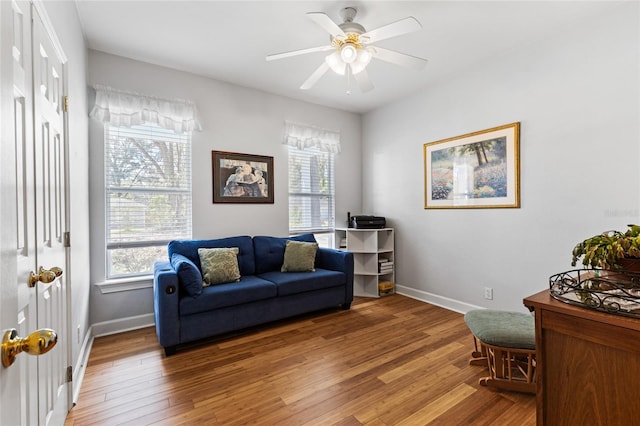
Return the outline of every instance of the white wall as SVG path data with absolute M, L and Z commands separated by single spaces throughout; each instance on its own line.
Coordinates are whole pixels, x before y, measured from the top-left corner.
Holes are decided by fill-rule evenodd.
M 69 212 L 70 220 L 69 229 L 71 233 L 70 268 L 66 272 L 72 299 L 69 308 L 71 312 L 72 363 L 75 367 L 81 354 L 82 341 L 87 334 L 90 326 L 89 319 L 89 216 L 88 177 L 87 92 L 86 84 L 87 62 L 87 51 L 74 2 L 66 1 L 44 2 L 45 8 L 67 58 L 67 93 L 70 99 L 70 108 L 68 116 L 69 199 Z M 78 328 L 81 341 L 78 340 Z
M 420 93 L 369 113 L 363 117 L 363 182 L 363 206 L 366 211 L 386 216 L 396 228 L 396 280 L 402 292 L 424 299 L 455 306 L 459 309 L 481 306 L 498 309 L 524 310 L 521 299 L 548 287 L 548 276 L 570 269 L 571 249 L 580 240 L 609 229 L 626 229 L 626 224 L 640 222 L 639 203 L 640 176 L 638 162 L 640 158 L 639 105 L 639 7 L 637 1 L 612 6 L 609 13 L 577 25 L 568 25 L 560 34 L 541 34 L 540 39 L 498 58 L 491 58 L 446 80 L 436 82 Z M 521 121 L 521 209 L 424 210 L 424 168 L 422 156 L 423 144 L 508 123 Z M 483 299 L 483 287 L 494 288 L 494 301 Z
M 361 208 L 361 119 L 360 115 L 302 102 L 170 69 L 90 50 L 88 85 L 101 84 L 161 97 L 190 99 L 196 103 L 199 110 L 203 131 L 193 133 L 192 169 L 193 207 L 193 238 L 213 238 L 237 235 L 268 235 L 283 236 L 288 234 L 287 159 L 287 147 L 282 144 L 284 121 L 289 120 L 341 131 L 342 153 L 336 156 L 336 222 L 343 226 L 347 211 L 358 212 Z M 275 172 L 275 201 L 273 205 L 227 204 L 212 204 L 212 177 L 211 150 L 217 150 L 273 156 Z M 94 120 L 90 120 L 91 214 L 91 283 L 104 282 L 104 235 L 103 126 Z M 152 290 L 148 288 L 123 292 L 104 294 L 94 286 L 92 290 L 91 317 L 94 324 L 153 312 Z

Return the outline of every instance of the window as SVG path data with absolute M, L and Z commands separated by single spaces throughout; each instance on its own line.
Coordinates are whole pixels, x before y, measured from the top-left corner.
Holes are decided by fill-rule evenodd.
M 322 235 L 317 236 L 320 244 L 328 247 L 330 238 L 329 233 L 333 232 L 335 223 L 334 188 L 334 154 L 330 152 L 325 152 L 316 147 L 308 147 L 301 149 L 289 145 L 289 169 L 288 173 L 289 179 L 289 234 L 298 234 L 308 232 L 326 234 L 326 243 Z
M 285 121 L 284 144 L 288 146 L 289 159 L 288 164 L 289 190 L 289 233 L 293 235 L 309 232 L 315 233 L 320 246 L 327 247 L 333 247 L 333 234 L 335 223 L 335 170 L 334 165 L 335 155 L 341 151 L 340 138 L 340 132 L 311 125 L 301 124 Z
M 117 126 L 106 124 L 105 129 L 105 187 L 107 279 L 150 274 L 155 260 L 167 258 L 167 243 L 173 239 L 190 239 L 192 230 L 191 197 L 191 132 L 177 134 L 172 131 L 151 125 Z

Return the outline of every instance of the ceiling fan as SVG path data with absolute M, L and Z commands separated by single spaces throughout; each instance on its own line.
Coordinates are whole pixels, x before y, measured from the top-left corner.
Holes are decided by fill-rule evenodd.
M 342 24 L 337 24 L 324 13 L 320 12 L 310 12 L 306 15 L 330 34 L 331 44 L 327 45 L 269 55 L 265 59 L 269 61 L 276 60 L 304 54 L 334 50 L 324 60 L 321 64 L 299 88 L 305 90 L 312 88 L 323 75 L 330 69 L 340 75 L 345 75 L 347 82 L 347 94 L 350 94 L 351 79 L 354 79 L 362 92 L 366 92 L 373 89 L 373 85 L 367 73 L 366 68 L 372 58 L 418 70 L 423 68 L 428 63 L 425 59 L 372 45 L 377 42 L 420 30 L 423 26 L 413 17 L 408 17 L 367 32 L 363 26 L 353 21 L 358 11 L 352 7 L 346 7 L 341 10 Z

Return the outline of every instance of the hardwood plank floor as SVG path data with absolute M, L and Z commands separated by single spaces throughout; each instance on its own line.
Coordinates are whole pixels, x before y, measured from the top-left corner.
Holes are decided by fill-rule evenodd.
M 474 343 L 461 314 L 398 295 L 378 299 L 356 298 L 350 311 L 332 310 L 274 323 L 186 348 L 167 359 L 157 341 L 153 327 L 95 339 L 77 404 L 69 414 L 65 425 L 238 425 L 242 424 L 279 425 L 513 425 L 526 426 L 535 424 L 535 396 L 511 392 L 498 392 L 478 385 L 478 379 L 486 375 L 486 369 L 467 365 Z

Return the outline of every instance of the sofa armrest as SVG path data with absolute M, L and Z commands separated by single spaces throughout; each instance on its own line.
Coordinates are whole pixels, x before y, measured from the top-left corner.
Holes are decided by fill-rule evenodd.
M 346 284 L 346 297 L 345 304 L 350 304 L 353 299 L 353 289 L 354 267 L 353 253 L 334 249 L 324 248 L 319 248 L 317 256 L 317 267 L 324 269 L 338 271 L 345 273 L 347 281 Z
M 154 264 L 154 313 L 157 336 L 160 344 L 165 348 L 172 347 L 180 343 L 180 333 L 179 329 L 180 325 L 179 310 L 179 283 L 177 273 L 173 268 L 169 261 L 156 261 Z

